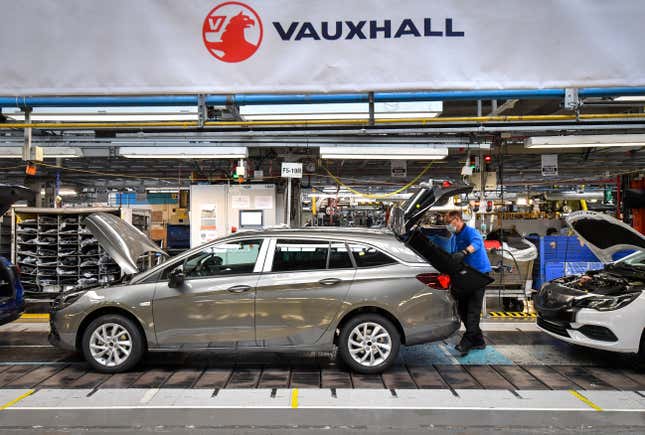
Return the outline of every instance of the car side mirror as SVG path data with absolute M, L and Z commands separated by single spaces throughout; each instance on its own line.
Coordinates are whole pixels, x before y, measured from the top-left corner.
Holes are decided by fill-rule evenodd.
M 184 272 L 182 267 L 177 267 L 170 272 L 168 286 L 171 288 L 182 288 L 185 282 L 185 277 Z

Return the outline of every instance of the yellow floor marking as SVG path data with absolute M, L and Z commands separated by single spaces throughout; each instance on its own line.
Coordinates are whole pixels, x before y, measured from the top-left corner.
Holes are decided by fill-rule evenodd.
M 487 312 L 490 317 L 513 318 L 534 318 L 538 316 L 534 313 L 514 312 Z
M 8 402 L 3 405 L 0 406 L 0 411 L 4 410 L 14 405 L 32 394 L 37 390 L 29 390 L 25 393 L 13 400 Z
M 23 313 L 20 318 L 23 319 L 49 319 L 49 314 L 45 313 Z
M 568 390 L 572 395 L 590 407 L 597 411 L 603 411 L 603 409 L 594 403 L 586 397 L 574 390 Z
M 291 399 L 291 408 L 298 408 L 298 390 L 299 389 L 295 388 L 293 390 L 292 388 Z

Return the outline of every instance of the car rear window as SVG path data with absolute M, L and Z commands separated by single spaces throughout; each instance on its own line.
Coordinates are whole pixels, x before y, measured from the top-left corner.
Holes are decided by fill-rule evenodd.
M 349 244 L 350 248 L 357 266 L 357 267 L 361 268 L 381 266 L 397 263 L 394 259 L 373 247 L 359 244 Z
M 277 272 L 296 271 L 326 269 L 327 258 L 329 247 L 329 241 L 305 240 L 298 240 L 278 239 L 276 245 L 272 267 L 272 271 Z

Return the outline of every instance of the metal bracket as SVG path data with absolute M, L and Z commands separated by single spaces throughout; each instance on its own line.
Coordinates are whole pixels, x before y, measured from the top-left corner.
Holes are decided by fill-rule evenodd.
M 32 142 L 32 128 L 27 126 L 24 130 L 24 139 L 22 157 L 23 161 L 28 161 L 32 160 L 32 155 L 31 157 L 32 149 L 31 150 Z M 25 108 L 25 115 L 24 120 L 25 124 L 31 124 L 31 116 L 32 108 Z
M 579 112 L 580 108 L 582 107 L 583 103 L 579 96 L 579 90 L 576 88 L 566 88 L 565 90 L 564 107 L 565 109 L 577 112 Z
M 375 105 L 374 92 L 369 92 L 368 94 L 369 120 L 369 125 L 371 126 L 375 125 Z
M 198 94 L 198 124 L 199 128 L 203 128 L 207 117 L 206 95 L 204 94 Z

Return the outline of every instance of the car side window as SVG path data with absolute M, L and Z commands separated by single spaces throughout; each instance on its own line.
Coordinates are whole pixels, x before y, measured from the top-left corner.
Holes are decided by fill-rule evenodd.
M 369 267 L 382 266 L 397 263 L 394 259 L 373 247 L 360 244 L 350 244 L 349 246 L 356 264 L 358 268 L 364 268 Z
M 183 269 L 186 279 L 208 277 L 215 277 L 227 275 L 253 273 L 262 242 L 261 238 L 254 240 L 247 240 L 226 242 L 207 247 L 195 254 L 190 256 L 183 261 Z M 163 274 L 167 276 L 167 271 Z
M 277 239 L 272 266 L 272 271 L 277 272 L 301 271 L 312 270 L 322 270 L 326 269 L 327 259 L 329 247 L 329 242 L 322 240 Z
M 354 267 L 351 260 L 349 252 L 345 243 L 343 242 L 331 242 L 330 246 L 328 268 L 331 269 L 337 269 L 352 268 Z

